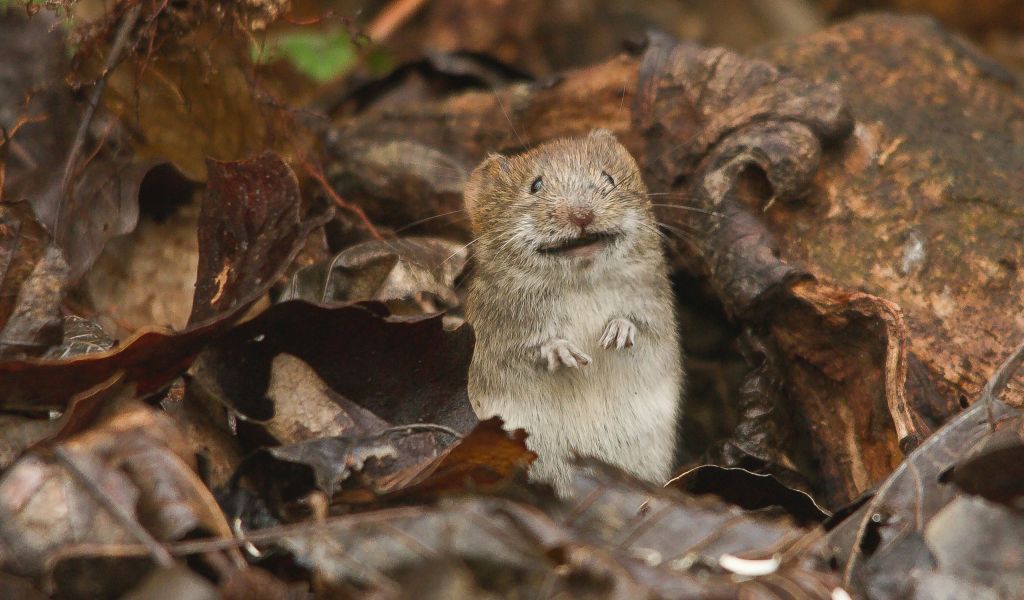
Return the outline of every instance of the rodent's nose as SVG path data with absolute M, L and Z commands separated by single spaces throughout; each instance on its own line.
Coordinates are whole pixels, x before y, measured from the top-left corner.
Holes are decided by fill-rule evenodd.
M 569 212 L 569 220 L 574 224 L 580 227 L 581 229 L 586 227 L 593 223 L 594 219 L 594 214 L 592 209 L 584 207 L 573 207 Z

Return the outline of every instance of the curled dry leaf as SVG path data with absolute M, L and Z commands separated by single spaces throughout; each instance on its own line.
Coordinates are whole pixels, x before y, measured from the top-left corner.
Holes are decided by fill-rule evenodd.
M 224 179 L 215 181 L 208 197 L 231 207 L 210 207 L 200 222 L 200 238 L 207 241 L 202 247 L 192 322 L 185 330 L 176 333 L 157 328 L 144 329 L 114 349 L 64 360 L 22 360 L 0 363 L 0 407 L 28 410 L 63 409 L 71 396 L 97 385 L 123 370 L 126 380 L 137 382 L 140 392 L 145 393 L 160 388 L 184 371 L 210 339 L 226 330 L 281 277 L 304 244 L 309 232 L 322 225 L 328 215 L 317 213 L 300 216 L 299 197 L 294 174 L 273 154 L 266 154 L 247 162 L 220 165 Z M 234 244 L 247 241 L 248 252 Z
M 275 280 L 281 265 L 289 265 L 303 245 L 312 229 L 326 220 L 327 216 L 303 217 L 298 182 L 294 173 L 277 155 L 268 151 L 258 156 L 237 162 L 208 161 L 209 178 L 199 219 L 199 248 L 200 258 L 196 288 L 189 324 L 206 321 L 213 316 L 231 311 L 248 298 L 254 289 L 263 289 Z
M 426 313 L 457 306 L 460 301 L 454 290 L 455 279 L 462 271 L 468 259 L 468 250 L 464 244 L 436 238 L 410 237 L 362 242 L 344 250 L 327 262 L 310 266 L 296 273 L 281 300 L 302 299 L 319 303 L 370 300 L 385 302 L 393 313 L 402 314 Z
M 213 497 L 194 473 L 194 457 L 187 442 L 170 418 L 141 404 L 125 401 L 96 427 L 65 440 L 62 447 L 83 473 L 99 487 L 108 502 L 118 505 L 158 539 L 173 540 L 197 531 L 218 536 L 230 536 L 230 530 Z M 80 480 L 69 472 L 65 464 L 40 453 L 30 453 L 19 460 L 0 480 L 0 558 L 5 569 L 32 576 L 43 575 L 57 551 L 74 544 L 121 544 L 135 542 L 136 538 L 121 526 L 108 507 L 82 486 Z

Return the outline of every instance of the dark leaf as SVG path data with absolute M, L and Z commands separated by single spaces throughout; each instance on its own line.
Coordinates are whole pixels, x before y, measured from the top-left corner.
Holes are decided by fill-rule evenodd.
M 431 507 L 393 509 L 331 519 L 316 528 L 293 529 L 279 538 L 279 543 L 293 553 L 298 561 L 314 571 L 332 590 L 360 584 L 395 593 L 409 584 L 422 585 L 401 576 L 412 565 L 436 564 L 438 557 L 453 557 L 469 567 L 467 584 L 485 582 L 503 596 L 533 596 L 539 592 L 577 597 L 637 598 L 642 597 L 727 598 L 756 594 L 760 598 L 828 598 L 835 585 L 833 577 L 799 560 L 787 559 L 776 562 L 770 557 L 802 539 L 804 532 L 787 520 L 763 515 L 745 515 L 738 509 L 710 499 L 687 499 L 671 492 L 655 492 L 599 467 L 577 484 L 593 492 L 573 511 L 566 507 L 548 513 L 502 499 L 470 498 Z M 759 577 L 733 575 L 734 561 L 746 566 L 774 565 L 770 573 Z M 748 561 L 722 558 L 729 553 L 747 557 Z
M 965 452 L 963 458 L 952 467 L 952 472 L 945 475 L 944 480 L 950 480 L 965 493 L 979 495 L 991 501 L 1010 505 L 1015 508 L 1024 508 L 1021 504 L 1021 500 L 1024 495 L 1024 440 L 1016 419 L 1007 423 L 1001 423 L 999 428 L 982 439 L 972 448 Z
M 231 311 L 252 297 L 255 290 L 265 289 L 279 274 L 280 266 L 289 264 L 301 248 L 311 230 L 309 219 L 303 218 L 298 183 L 294 173 L 278 156 L 268 151 L 257 157 L 235 162 L 208 161 L 209 179 L 199 219 L 199 246 L 200 258 L 196 288 L 189 324 L 207 321 L 214 316 Z
M 898 556 L 911 560 L 906 554 L 908 546 L 902 542 L 908 536 L 921 536 L 937 514 L 958 495 L 957 487 L 947 481 L 948 473 L 965 450 L 992 436 L 992 429 L 987 418 L 984 403 L 977 403 L 944 426 L 913 451 L 885 482 L 880 485 L 875 495 L 829 533 L 830 545 L 835 551 L 846 582 L 870 588 L 874 577 L 890 576 L 898 562 L 891 562 Z M 996 420 L 1011 418 L 1004 426 L 1015 430 L 1019 425 L 1020 419 L 1018 411 L 996 400 L 992 406 Z M 928 547 L 915 543 L 917 551 L 929 553 Z M 901 577 L 906 578 L 907 571 L 899 571 Z M 924 576 L 928 572 L 914 571 Z
M 1024 536 L 1024 518 L 1019 511 L 975 497 L 960 495 L 931 519 L 924 533 L 929 548 L 934 555 L 938 572 L 960 581 L 977 590 L 971 597 L 983 597 L 987 593 L 1000 598 L 1011 598 L 1017 596 L 1024 585 L 1024 554 L 1020 550 L 1020 541 Z
M 291 354 L 309 365 L 332 391 L 395 426 L 419 423 L 434 423 L 467 433 L 477 422 L 466 395 L 466 386 L 474 336 L 468 326 L 445 332 L 440 315 L 421 317 L 388 316 L 383 306 L 375 303 L 325 307 L 292 300 L 272 307 L 228 333 L 206 350 L 195 368 L 195 381 L 209 394 L 248 419 L 268 420 L 276 413 L 273 403 L 266 397 L 273 359 L 282 353 Z

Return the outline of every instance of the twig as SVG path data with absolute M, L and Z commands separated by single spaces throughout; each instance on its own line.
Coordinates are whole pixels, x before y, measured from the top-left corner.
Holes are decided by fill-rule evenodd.
M 371 236 L 378 240 L 383 240 L 384 236 L 379 232 L 361 208 L 347 202 L 338 195 L 327 181 L 322 172 L 309 164 L 304 162 L 303 166 L 308 174 L 319 183 L 325 192 L 338 207 L 351 213 L 357 216 Z
M 141 11 L 141 2 L 128 9 L 124 16 L 102 71 L 88 99 L 85 111 L 66 158 L 58 196 L 53 233 L 54 237 L 59 236 L 63 218 L 64 206 L 71 178 L 74 172 L 78 156 L 81 151 L 85 138 L 99 102 L 108 76 L 119 62 L 130 33 Z
M 157 540 L 130 514 L 122 506 L 112 499 L 82 467 L 67 449 L 59 445 L 55 450 L 55 455 L 59 462 L 64 465 L 76 480 L 88 491 L 90 495 L 114 517 L 116 521 L 140 542 L 149 552 L 157 564 L 164 569 L 174 566 L 174 560 L 168 550 Z
M 992 411 L 992 403 L 1001 395 L 1009 381 L 1024 362 L 1024 343 L 1021 343 L 1005 361 L 1000 365 L 984 387 L 980 398 L 985 404 L 987 418 L 991 428 L 996 428 Z
M 373 41 L 378 43 L 386 40 L 425 4 L 427 0 L 395 0 L 379 12 L 367 29 L 367 35 Z

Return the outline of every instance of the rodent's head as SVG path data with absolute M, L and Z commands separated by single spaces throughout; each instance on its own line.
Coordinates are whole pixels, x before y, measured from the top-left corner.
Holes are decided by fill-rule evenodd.
M 480 263 L 501 264 L 527 271 L 548 270 L 579 270 L 598 264 L 603 260 L 621 258 L 658 246 L 657 232 L 649 201 L 635 160 L 608 130 L 599 129 L 582 138 L 554 140 L 517 156 L 490 155 L 471 175 L 465 187 L 465 202 L 474 235 L 473 249 Z

